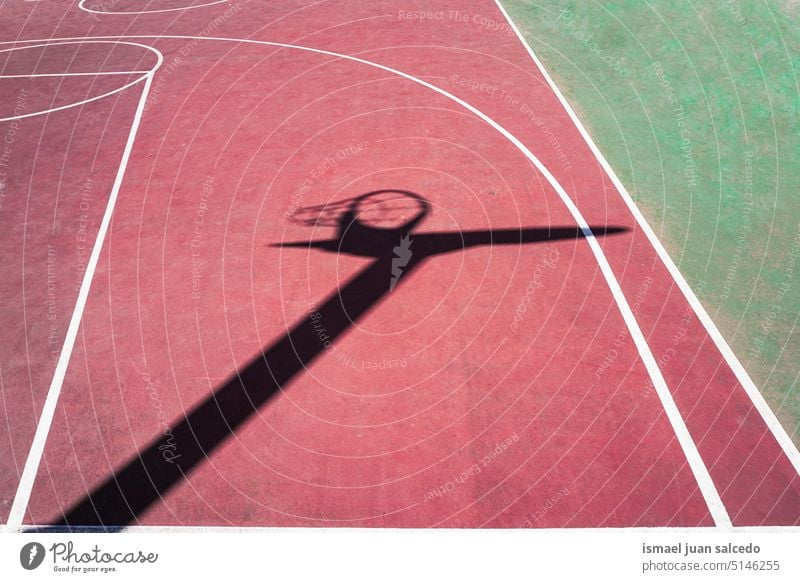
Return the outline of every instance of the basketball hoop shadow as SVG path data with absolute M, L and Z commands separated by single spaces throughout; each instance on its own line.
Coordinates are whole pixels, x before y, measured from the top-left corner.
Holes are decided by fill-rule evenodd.
M 335 224 L 337 232 L 333 239 L 284 243 L 272 246 L 315 249 L 326 252 L 374 257 L 374 261 L 323 300 L 317 309 L 299 321 L 289 330 L 188 413 L 173 424 L 169 436 L 160 436 L 73 507 L 48 529 L 88 526 L 120 527 L 132 523 L 155 502 L 180 482 L 268 401 L 317 358 L 325 349 L 314 324 L 322 319 L 331 343 L 340 339 L 356 321 L 386 298 L 395 284 L 407 284 L 415 270 L 434 256 L 484 245 L 515 245 L 581 238 L 588 234 L 575 227 L 517 228 L 507 229 L 412 233 L 431 211 L 428 201 L 417 194 L 400 190 L 381 190 L 354 198 Z M 386 227 L 373 225 L 369 205 L 377 200 L 379 205 L 402 203 L 393 213 L 396 224 Z M 591 236 L 614 234 L 627 230 L 619 227 L 591 227 Z M 398 248 L 411 251 L 402 258 L 402 278 L 392 277 L 397 266 Z M 162 454 L 166 447 L 173 449 L 178 456 L 167 462 Z M 402 239 L 410 242 L 403 248 Z

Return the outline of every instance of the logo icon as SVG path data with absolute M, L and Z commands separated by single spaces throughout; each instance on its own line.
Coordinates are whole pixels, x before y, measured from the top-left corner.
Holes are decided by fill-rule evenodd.
M 399 246 L 392 247 L 395 256 L 392 260 L 392 268 L 391 266 L 392 277 L 390 281 L 390 291 L 392 291 L 399 280 L 403 273 L 403 267 L 407 266 L 412 256 L 412 252 L 410 248 L 413 241 L 411 240 L 409 235 L 401 238 Z
M 23 546 L 20 552 L 20 562 L 23 568 L 27 570 L 33 570 L 40 566 L 45 557 L 45 549 L 42 544 L 35 542 L 30 542 Z

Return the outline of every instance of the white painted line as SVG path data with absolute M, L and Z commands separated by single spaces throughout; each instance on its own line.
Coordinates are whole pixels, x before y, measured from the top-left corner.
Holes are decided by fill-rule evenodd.
M 581 230 L 599 266 L 651 379 L 713 519 L 716 525 L 731 527 L 731 521 L 698 451 L 691 438 L 653 355 L 607 260 L 600 245 L 577 207 L 564 189 L 540 160 L 517 138 L 489 116 L 463 100 L 447 91 L 411 75 L 384 65 L 353 56 L 315 48 L 276 42 L 233 38 L 180 35 L 125 35 L 116 37 L 91 37 L 96 38 L 116 38 L 191 39 L 282 47 L 335 57 L 373 67 L 396 75 L 433 91 L 460 105 L 477 116 L 508 140 L 533 163 L 560 197 Z
M 126 84 L 118 88 L 97 96 L 77 102 L 45 110 L 24 114 L 2 118 L 0 118 L 0 122 L 16 120 L 57 112 L 77 107 L 93 102 L 118 93 L 144 80 L 147 75 L 143 75 L 137 79 Z
M 0 533 L 18 533 L 27 531 L 54 532 L 68 532 L 101 533 L 109 531 L 123 533 L 203 533 L 207 534 L 224 533 L 256 533 L 312 530 L 317 531 L 328 531 L 341 534 L 342 528 L 320 527 L 296 527 L 260 526 L 128 526 L 115 527 L 91 526 L 56 527 L 29 525 L 25 524 L 14 528 L 0 526 Z M 649 533 L 674 533 L 741 534 L 745 533 L 762 534 L 782 534 L 795 533 L 800 534 L 800 526 L 753 526 L 733 527 L 729 529 L 709 527 L 691 527 L 675 526 L 645 527 L 637 526 L 635 527 L 610 527 L 604 528 L 579 527 L 573 528 L 532 528 L 536 531 L 556 532 L 568 535 L 572 532 L 591 532 L 601 535 L 605 532 L 617 532 L 634 534 Z M 430 532 L 431 529 L 403 528 L 402 531 Z M 381 528 L 382 532 L 397 528 Z M 445 531 L 450 528 L 436 528 Z
M 144 73 L 152 72 L 158 69 L 163 61 L 163 54 L 153 47 L 136 42 L 116 40 L 121 37 L 99 37 L 77 37 L 46 39 L 28 40 L 0 41 L 0 45 L 12 45 L 19 44 L 20 46 L 0 50 L 0 52 L 9 52 L 27 50 L 38 48 L 47 48 L 57 46 L 63 46 L 93 44 L 120 45 L 131 46 L 144 49 L 145 51 L 153 53 L 158 61 L 152 69 L 140 72 Z M 34 44 L 23 44 L 25 43 L 36 43 Z M 86 74 L 95 74 L 87 72 Z
M 142 15 L 187 10 L 215 5 L 229 1 L 227 0 L 216 0 L 202 4 L 191 5 L 183 7 L 178 7 L 165 9 L 161 9 L 138 11 L 102 11 L 87 7 L 86 4 L 87 0 L 80 0 L 79 5 L 79 9 L 92 14 L 111 15 Z
M 142 71 L 143 76 L 125 85 L 100 95 L 73 103 L 45 110 L 10 117 L 0 118 L 0 122 L 16 120 L 38 116 L 81 106 L 115 94 L 128 88 L 143 80 L 147 74 L 156 71 L 163 62 L 163 55 L 155 48 L 138 43 L 125 41 L 115 41 L 92 39 L 54 39 L 50 42 L 34 41 L 41 44 L 24 45 L 0 50 L 1 53 L 56 46 L 65 46 L 77 44 L 104 44 L 134 46 L 152 53 L 156 56 L 156 63 L 150 71 Z M 48 76 L 48 74 L 19 75 L 20 78 L 29 78 L 33 76 Z M 52 74 L 56 77 L 63 76 L 72 76 L 70 73 Z M 19 44 L 11 40 L 11 42 L 0 42 L 0 45 L 7 44 Z M 86 75 L 104 74 L 103 73 L 86 73 Z M 15 78 L 18 76 L 12 75 L 6 78 Z M 111 74 L 126 74 L 124 73 L 107 73 Z
M 620 180 L 579 119 L 545 68 L 501 4 L 499 0 L 494 1 L 548 83 L 600 164 L 609 177 L 663 263 L 675 281 L 736 377 L 765 423 L 798 474 L 800 474 L 800 452 L 791 439 L 727 342 L 674 262 Z
M 56 73 L 40 73 L 24 74 L 4 75 L 0 74 L 0 79 L 4 79 L 25 78 L 23 79 L 46 77 L 71 77 L 88 76 L 111 75 L 121 75 L 146 74 L 150 71 L 138 70 L 140 71 L 117 71 L 95 72 Z
M 77 336 L 93 278 L 96 269 L 131 152 L 144 110 L 144 107 L 154 75 L 154 70 L 143 77 L 145 82 L 141 94 L 138 105 L 107 205 L 86 269 L 56 367 L 45 402 L 12 505 L 7 524 L 11 528 L 19 528 L 23 521 L 49 433 L 68 366 Z

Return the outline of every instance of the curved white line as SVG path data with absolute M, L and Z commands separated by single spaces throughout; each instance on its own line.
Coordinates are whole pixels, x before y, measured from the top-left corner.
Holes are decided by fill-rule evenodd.
M 204 40 L 279 47 L 325 55 L 366 65 L 394 74 L 433 91 L 460 105 L 477 116 L 511 142 L 539 171 L 557 193 L 579 227 L 597 262 L 649 375 L 715 524 L 719 526 L 732 527 L 731 522 L 726 509 L 680 413 L 653 354 L 601 247 L 580 211 L 564 189 L 543 163 L 513 134 L 480 110 L 447 91 L 411 75 L 384 65 L 353 56 L 315 48 L 276 42 L 245 39 L 183 35 L 121 35 L 117 36 L 86 37 L 105 39 L 159 39 Z M 10 41 L 13 43 L 42 41 Z
M 67 46 L 77 44 L 81 45 L 86 44 L 102 44 L 135 46 L 143 49 L 156 55 L 157 59 L 157 63 L 155 67 L 146 72 L 153 72 L 158 69 L 163 61 L 163 56 L 161 52 L 154 47 L 136 42 L 114 40 L 123 37 L 119 37 L 97 36 L 99 37 L 79 37 L 29 40 L 9 41 L 1 41 L 0 45 L 8 44 L 33 43 L 39 44 L 25 44 L 22 46 L 4 49 L 0 49 L 0 53 L 54 46 Z
M 139 11 L 105 11 L 95 10 L 86 6 L 85 4 L 87 0 L 80 0 L 78 8 L 88 13 L 104 15 L 139 15 L 161 13 L 192 9 L 206 7 L 229 1 L 227 0 L 217 0 L 201 4 L 182 7 L 178 7 L 166 9 L 147 10 Z
M 788 459 L 800 475 L 800 452 L 753 381 L 671 257 L 621 181 L 584 126 L 556 84 L 508 14 L 499 0 L 495 0 L 498 7 L 558 99 L 597 160 L 611 180 L 626 205 L 640 226 L 659 257 L 682 292 L 735 376 Z
M 122 91 L 138 83 L 147 78 L 149 74 L 145 74 L 133 81 L 125 85 L 100 95 L 74 103 L 45 110 L 15 116 L 0 118 L 0 122 L 16 120 L 47 114 L 77 107 L 102 99 Z
M 77 102 L 45 110 L 8 117 L 0 118 L 1 122 L 23 119 L 64 110 L 90 103 L 118 93 L 146 79 L 148 75 L 153 75 L 160 67 L 163 62 L 163 54 L 153 47 L 139 43 L 122 41 L 112 42 L 105 40 L 72 40 L 64 42 L 43 43 L 4 49 L 0 49 L 0 53 L 52 46 L 61 46 L 77 44 L 108 44 L 116 46 L 120 44 L 142 48 L 156 55 L 157 61 L 154 67 L 148 71 L 134 71 L 129 74 L 142 74 L 142 76 L 127 84 L 102 94 Z M 18 78 L 72 76 L 111 74 L 124 74 L 124 72 L 118 72 L 114 72 L 46 74 L 16 75 L 0 76 L 0 78 Z
M 133 70 L 131 71 L 111 71 L 89 72 L 59 73 L 44 73 L 0 75 L 0 79 L 8 79 L 21 78 L 25 79 L 38 78 L 69 77 L 74 77 L 118 75 L 123 75 L 146 74 L 151 71 L 139 70 Z

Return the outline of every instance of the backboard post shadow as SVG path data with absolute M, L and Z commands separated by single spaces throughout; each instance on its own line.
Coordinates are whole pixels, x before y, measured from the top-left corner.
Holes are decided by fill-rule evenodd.
M 442 254 L 466 250 L 476 246 L 532 244 L 585 237 L 586 233 L 574 226 L 412 233 L 430 211 L 430 203 L 421 195 L 401 190 L 379 190 L 354 198 L 338 221 L 336 235 L 333 239 L 277 244 L 272 247 L 317 249 L 321 251 L 374 257 L 373 262 L 320 302 L 318 307 L 300 320 L 191 410 L 173 423 L 169 437 L 160 435 L 49 526 L 35 527 L 27 531 L 46 531 L 98 526 L 113 530 L 138 521 L 144 512 L 182 481 L 264 405 L 325 351 L 325 345 L 317 333 L 321 324 L 332 342 L 341 339 L 355 322 L 390 296 L 394 250 L 403 237 L 410 237 L 412 249 L 397 285 L 413 285 L 413 272 L 430 259 Z M 411 202 L 411 214 L 401 224 L 388 229 L 365 224 L 360 218 L 359 208 L 370 199 L 388 195 Z M 628 230 L 620 227 L 591 227 L 592 236 L 616 234 Z M 163 454 L 167 445 L 172 452 L 169 459 Z

